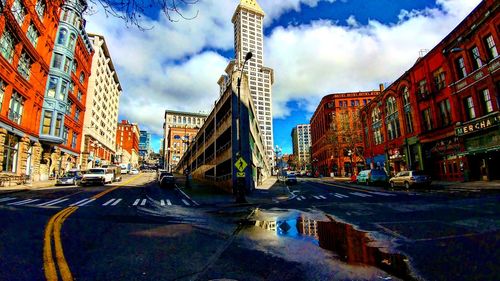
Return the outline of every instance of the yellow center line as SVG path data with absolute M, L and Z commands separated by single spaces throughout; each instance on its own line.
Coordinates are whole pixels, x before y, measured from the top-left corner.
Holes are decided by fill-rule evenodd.
M 67 218 L 78 209 L 77 205 L 72 207 L 68 207 L 60 211 L 51 217 L 45 228 L 44 235 L 43 260 L 44 262 L 44 272 L 46 280 L 51 281 L 57 281 L 58 277 L 56 265 L 53 254 L 52 247 L 52 236 L 54 240 L 54 246 L 55 256 L 61 277 L 62 281 L 70 281 L 74 280 L 64 255 L 62 243 L 60 235 L 62 225 Z M 137 179 L 143 175 L 140 174 L 112 188 L 106 190 L 92 197 L 93 199 L 97 199 Z

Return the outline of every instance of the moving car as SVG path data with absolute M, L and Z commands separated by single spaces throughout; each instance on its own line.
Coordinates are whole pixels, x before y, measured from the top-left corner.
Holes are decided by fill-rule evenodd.
M 158 181 L 160 185 L 160 187 L 165 188 L 174 188 L 175 186 L 175 178 L 172 173 L 168 172 L 165 170 L 160 170 L 158 174 Z
M 357 176 L 356 180 L 358 184 L 363 183 L 367 185 L 374 184 L 380 184 L 384 185 L 387 184 L 389 178 L 387 174 L 384 170 L 380 169 L 373 169 L 369 170 L 364 170 L 360 172 Z
M 67 172 L 63 175 L 64 176 L 58 178 L 56 182 L 56 185 L 78 185 L 83 175 L 81 171 L 77 170 L 71 170 Z
M 293 184 L 297 184 L 297 180 L 296 175 L 292 174 L 290 175 L 288 175 L 286 179 L 286 184 L 292 185 Z
M 129 173 L 132 175 L 136 175 L 140 173 L 139 172 L 136 168 L 132 168 Z
M 427 175 L 422 171 L 415 171 L 404 171 L 400 172 L 393 177 L 389 180 L 390 186 L 393 188 L 397 186 L 404 186 L 407 190 L 411 187 L 420 186 L 426 187 L 430 186 L 431 182 L 431 177 Z
M 121 167 L 118 165 L 103 165 L 102 168 L 107 168 L 107 169 L 112 171 L 113 175 L 113 179 L 112 180 L 113 182 L 117 182 L 122 180 L 121 173 L 122 175 Z
M 80 182 L 80 185 L 97 184 L 103 185 L 108 183 L 112 183 L 114 179 L 114 171 L 113 169 L 103 168 L 91 168 L 84 174 Z

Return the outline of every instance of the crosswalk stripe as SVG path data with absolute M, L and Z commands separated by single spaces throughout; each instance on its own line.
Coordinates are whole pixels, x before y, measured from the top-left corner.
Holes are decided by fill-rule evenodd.
M 143 199 L 140 205 L 143 206 L 146 204 L 147 199 Z
M 305 200 L 307 198 L 304 196 L 300 196 L 302 200 Z
M 360 197 L 372 197 L 372 195 L 362 193 L 356 192 L 350 192 L 350 194 Z
M 48 204 L 50 204 L 57 201 L 61 199 L 62 198 L 58 198 L 56 199 L 55 199 L 45 202 L 39 204 L 36 206 L 44 206 Z
M 368 191 L 368 193 L 379 195 L 384 196 L 397 196 L 394 194 L 388 193 L 378 192 L 372 191 Z
M 63 202 L 69 200 L 67 197 L 66 199 L 62 199 L 45 205 L 43 206 L 52 206 Z
M 17 198 L 15 197 L 6 197 L 8 198 L 4 198 L 0 199 L 0 202 L 4 202 L 14 200 Z
M 109 200 L 103 204 L 102 205 L 102 206 L 106 206 L 112 203 L 115 199 L 114 198 Z
M 298 202 L 299 201 L 301 201 L 303 200 L 299 197 L 297 197 Z
M 185 205 L 190 206 L 189 202 L 188 202 L 184 199 L 182 199 L 182 201 Z
M 319 200 L 320 198 L 314 195 L 313 196 L 314 198 Z
M 335 193 L 334 197 L 335 196 L 341 198 L 348 198 L 349 196 L 343 194 Z
M 338 198 L 343 199 L 344 197 L 337 194 L 334 194 L 334 196 Z
M 15 205 L 20 206 L 18 205 L 23 205 L 35 202 L 41 200 L 39 199 L 26 199 L 28 200 L 24 200 L 10 203 L 7 205 Z
M 140 200 L 141 199 L 136 199 L 133 204 L 133 206 L 137 206 Z
M 171 206 L 172 204 L 170 200 L 168 198 L 167 200 L 167 205 Z
M 96 200 L 97 199 L 93 198 L 85 202 L 78 205 L 80 207 L 90 203 Z
M 112 202 L 111 206 L 115 206 L 120 202 L 123 200 L 120 198 L 118 199 L 113 203 Z
M 322 195 L 320 195 L 318 196 L 322 199 L 328 199 Z
M 79 204 L 88 200 L 90 199 L 88 198 L 81 200 L 75 203 L 70 204 L 69 206 L 75 206 Z
M 161 206 L 165 206 L 165 202 L 163 199 L 161 200 L 160 201 Z

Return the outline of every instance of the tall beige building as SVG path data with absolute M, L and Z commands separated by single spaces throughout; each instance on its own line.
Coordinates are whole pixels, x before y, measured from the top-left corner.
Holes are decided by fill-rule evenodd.
M 300 169 L 304 169 L 306 165 L 310 163 L 311 134 L 310 133 L 310 124 L 300 124 L 292 129 L 292 134 L 293 151 L 296 158 L 298 162 Z
M 115 161 L 116 147 L 116 138 L 118 119 L 118 114 L 119 100 L 122 90 L 120 83 L 105 40 L 103 36 L 94 34 L 88 34 L 95 51 L 92 60 L 91 73 L 89 80 L 87 93 L 86 110 L 83 129 L 81 167 L 84 169 L 92 167 L 111 163 Z
M 263 20 L 265 15 L 263 10 L 255 0 L 241 0 L 232 17 L 232 22 L 234 25 L 234 45 L 236 64 L 241 69 L 246 54 L 251 51 L 253 56 L 245 68 L 245 73 L 249 76 L 251 94 L 257 113 L 257 117 L 268 158 L 270 163 L 274 163 L 272 111 L 272 85 L 274 82 L 274 76 L 273 69 L 264 66 L 263 35 Z

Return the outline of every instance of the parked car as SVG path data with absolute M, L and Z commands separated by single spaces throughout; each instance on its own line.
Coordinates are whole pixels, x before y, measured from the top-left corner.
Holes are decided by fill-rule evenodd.
M 297 179 L 296 175 L 292 174 L 291 174 L 287 176 L 286 179 L 286 184 L 290 185 L 295 184 L 297 184 Z
M 113 179 L 112 180 L 113 182 L 117 182 L 122 180 L 121 173 L 122 175 L 121 166 L 117 165 L 103 165 L 102 168 L 105 168 L 111 171 L 112 171 L 113 175 Z
M 363 183 L 367 185 L 376 184 L 380 184 L 384 185 L 387 184 L 389 178 L 387 174 L 384 170 L 380 169 L 373 169 L 369 170 L 364 170 L 360 172 L 357 176 L 356 180 L 358 184 Z
M 140 173 L 139 172 L 136 168 L 132 168 L 129 173 L 132 175 L 136 175 Z
M 56 185 L 78 185 L 81 180 L 83 175 L 81 171 L 77 170 L 71 170 L 67 172 L 63 175 L 64 176 L 58 178 L 56 182 Z
M 91 168 L 84 174 L 80 182 L 80 185 L 97 184 L 103 185 L 108 183 L 112 183 L 114 179 L 114 169 L 102 168 Z
M 172 173 L 168 172 L 165 170 L 160 170 L 158 174 L 158 181 L 160 185 L 160 187 L 165 188 L 174 188 L 175 186 L 175 178 Z
M 428 187 L 431 183 L 431 176 L 427 175 L 422 171 L 402 171 L 397 174 L 389 180 L 390 186 L 393 188 L 397 186 L 403 186 L 407 189 L 418 186 Z

